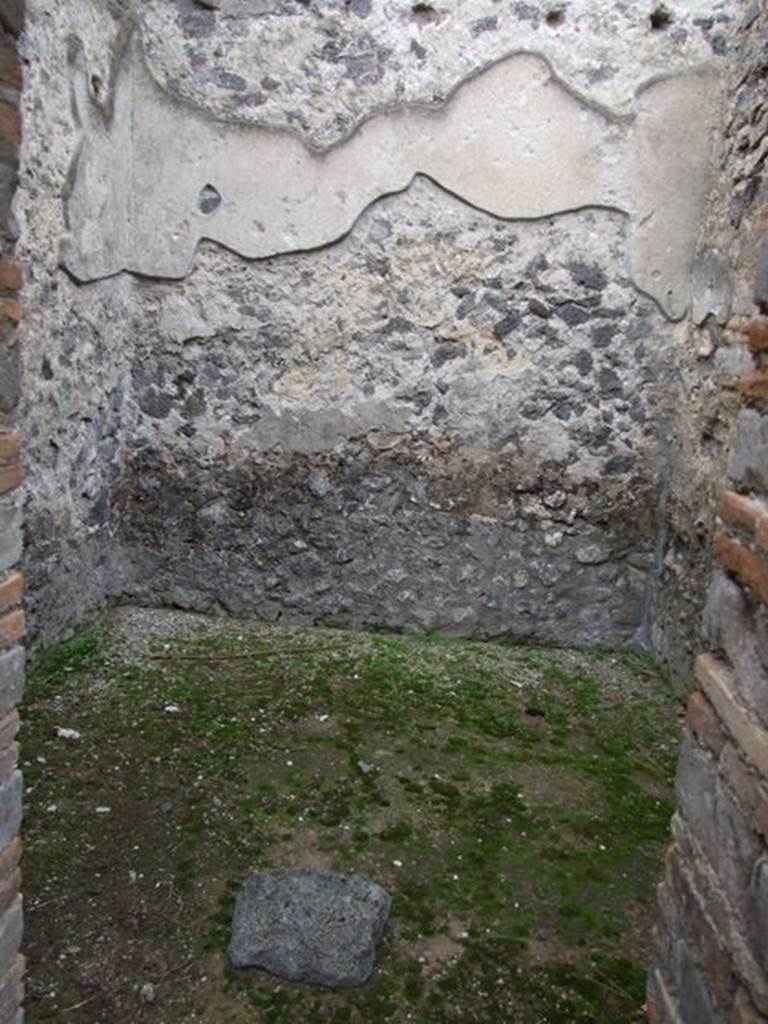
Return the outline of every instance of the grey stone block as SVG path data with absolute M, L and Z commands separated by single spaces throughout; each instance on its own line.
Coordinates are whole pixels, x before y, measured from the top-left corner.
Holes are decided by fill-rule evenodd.
M 13 902 L 0 919 L 0 974 L 4 974 L 10 965 L 20 948 L 23 931 L 22 901 L 19 895 Z
M 23 524 L 23 509 L 21 495 L 17 492 L 0 498 L 0 572 L 4 572 L 18 563 L 21 559 L 23 542 L 22 528 Z
M 20 34 L 24 26 L 25 6 L 25 0 L 4 0 L 0 6 L 0 22 L 13 34 L 17 36 Z
M 235 967 L 259 967 L 287 980 L 331 987 L 360 986 L 368 980 L 374 965 L 376 949 L 389 913 L 390 897 L 380 886 L 363 878 L 309 869 L 274 869 L 255 873 L 245 883 L 237 897 L 229 955 Z
M 5 714 L 18 704 L 23 694 L 25 671 L 25 650 L 21 647 L 15 647 L 0 654 L 0 716 Z
M 751 891 L 746 902 L 746 922 L 747 930 L 754 951 L 759 964 L 764 972 L 768 966 L 768 860 L 762 858 L 754 871 L 751 883 Z
M 707 980 L 698 967 L 687 944 L 681 940 L 676 944 L 675 955 L 678 971 L 678 988 L 679 1006 L 684 1015 L 684 1020 L 701 1024 L 727 1024 L 727 1017 L 715 1006 L 708 988 Z
M 737 439 L 729 460 L 728 473 L 732 480 L 743 487 L 763 492 L 768 491 L 768 418 L 753 409 L 745 409 L 739 415 Z
M 0 229 L 12 238 L 16 235 L 14 228 L 16 222 L 13 210 L 13 203 L 18 184 L 17 161 L 16 155 L 9 144 L 0 140 Z
M 0 412 L 8 414 L 15 408 L 19 401 L 21 369 L 20 348 L 13 331 L 4 325 L 0 330 Z
M 734 677 L 740 696 L 757 714 L 768 727 L 768 675 L 765 658 L 768 651 L 764 650 L 766 639 L 763 635 L 764 624 L 758 622 L 742 588 L 723 573 L 718 573 L 709 588 L 704 613 L 704 625 L 707 636 L 712 646 L 724 650 L 735 670 Z
M 0 974 L 0 1024 L 16 1024 L 21 1019 L 22 1009 L 20 1005 L 24 995 L 24 970 L 25 966 L 24 957 L 11 955 L 10 963 Z
M 749 886 L 753 871 L 761 851 L 761 844 L 750 824 L 743 807 L 736 802 L 729 788 L 718 776 L 716 762 L 688 738 L 683 743 L 678 769 L 677 788 L 678 806 L 683 817 L 718 881 L 723 895 L 732 912 L 744 920 L 748 912 L 748 904 L 755 900 Z
M 22 774 L 19 770 L 15 770 L 7 781 L 0 786 L 0 849 L 4 848 L 18 834 L 21 820 L 22 808 Z
M 764 310 L 768 307 L 768 232 L 761 237 L 756 247 L 755 260 L 755 274 L 754 297 L 755 303 Z
M 716 765 L 712 758 L 699 748 L 697 744 L 686 738 L 683 743 L 678 764 L 676 786 L 677 806 L 689 828 L 703 849 L 710 863 L 716 864 L 720 850 L 718 831 L 716 821 L 716 788 L 717 772 Z

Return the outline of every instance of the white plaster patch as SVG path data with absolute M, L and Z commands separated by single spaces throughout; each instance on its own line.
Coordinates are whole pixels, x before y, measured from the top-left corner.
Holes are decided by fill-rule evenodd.
M 251 259 L 323 247 L 348 234 L 363 211 L 382 196 L 406 190 L 417 175 L 425 175 L 460 199 L 502 219 L 533 219 L 587 207 L 608 207 L 627 214 L 630 273 L 637 287 L 653 296 L 672 319 L 684 315 L 689 303 L 691 265 L 696 234 L 709 181 L 710 147 L 721 96 L 716 71 L 703 68 L 647 83 L 638 92 L 633 116 L 617 116 L 568 91 L 543 58 L 530 54 L 515 54 L 465 82 L 439 110 L 402 107 L 366 120 L 347 140 L 319 153 L 291 133 L 223 122 L 174 100 L 159 87 L 147 69 L 138 41 L 133 39 L 117 79 L 112 122 L 108 126 L 86 92 L 84 68 L 74 69 L 83 134 L 67 205 L 70 233 L 63 251 L 63 263 L 78 280 L 93 280 L 127 270 L 150 276 L 181 278 L 191 271 L 199 240 L 212 239 Z

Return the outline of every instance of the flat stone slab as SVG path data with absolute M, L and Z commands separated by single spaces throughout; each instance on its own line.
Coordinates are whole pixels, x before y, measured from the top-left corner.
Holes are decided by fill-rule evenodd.
M 361 877 L 301 868 L 297 869 L 272 869 L 256 872 L 246 880 L 236 899 L 229 956 L 234 967 L 258 967 L 286 980 L 330 987 L 350 987 L 363 985 L 369 978 L 374 965 L 376 952 L 390 909 L 390 896 L 380 886 Z

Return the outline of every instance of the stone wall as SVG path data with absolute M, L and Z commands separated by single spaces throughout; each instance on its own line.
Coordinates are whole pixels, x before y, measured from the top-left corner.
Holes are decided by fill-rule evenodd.
M 764 4 L 747 4 L 723 31 L 723 45 L 728 55 L 726 67 L 727 100 L 722 122 L 717 132 L 716 172 L 701 224 L 693 273 L 692 304 L 677 358 L 681 397 L 672 422 L 668 469 L 660 495 L 663 505 L 659 601 L 653 613 L 653 647 L 665 657 L 682 689 L 687 689 L 694 657 L 702 642 L 701 623 L 717 510 L 729 453 L 735 441 L 739 404 L 734 381 L 751 372 L 751 359 L 734 327 L 738 317 L 751 315 L 754 309 L 752 290 L 756 225 L 761 217 L 765 150 L 765 127 L 760 107 Z
M 615 213 L 582 214 L 527 226 L 495 224 L 420 181 L 405 196 L 382 202 L 333 250 L 254 266 L 208 249 L 191 276 L 178 285 L 142 283 L 135 294 L 141 311 L 133 353 L 130 428 L 120 489 L 120 513 L 127 558 L 139 572 L 130 594 L 142 600 L 257 611 L 269 618 L 290 612 L 346 624 L 419 627 L 589 642 L 628 641 L 642 624 L 655 529 L 654 473 L 659 439 L 655 416 L 670 403 L 670 339 L 661 316 L 615 269 L 622 261 L 623 225 Z M 588 230 L 601 239 L 599 250 L 582 243 Z
M 708 651 L 697 657 L 695 675 L 699 689 L 690 696 L 678 777 L 678 806 L 660 899 L 657 962 L 649 986 L 649 1016 L 657 1024 L 755 1024 L 768 1019 L 768 715 L 768 409 L 768 378 L 763 366 L 768 343 L 768 311 L 765 166 L 768 112 L 765 107 L 767 10 L 754 4 L 737 27 L 720 191 L 707 227 L 718 269 L 715 276 L 722 282 L 724 272 L 733 280 L 732 310 L 723 308 L 702 327 L 712 342 L 713 370 L 699 392 L 691 423 L 708 400 L 711 428 L 704 440 L 719 447 L 731 441 L 726 476 L 717 487 L 719 504 L 712 544 L 718 565 L 709 589 L 702 637 Z
M 672 422 L 684 389 L 685 311 L 718 98 L 717 76 L 726 62 L 733 5 L 714 1 L 660 20 L 630 4 L 440 3 L 154 2 L 122 6 L 83 0 L 63 6 L 37 0 L 29 10 L 27 111 L 52 129 L 26 141 L 20 212 L 23 250 L 29 257 L 25 419 L 32 474 L 28 545 L 29 613 L 38 635 L 55 635 L 110 598 L 361 625 L 448 630 L 558 642 L 626 644 L 647 641 L 659 604 L 665 489 L 672 470 Z
M 657 958 L 649 988 L 649 1016 L 658 1022 L 743 1024 L 768 1019 L 766 920 L 768 588 L 767 317 L 753 314 L 752 279 L 758 265 L 757 309 L 768 315 L 765 197 L 765 4 L 700 0 L 650 11 L 631 3 L 374 2 L 370 0 L 150 0 L 132 5 L 102 0 L 29 0 L 24 134 L 18 216 L 26 311 L 17 343 L 19 270 L 10 259 L 18 78 L 12 17 L 3 36 L 0 176 L 3 235 L 0 312 L 4 318 L 0 466 L 2 697 L 0 736 L 0 959 L 11 971 L 0 993 L 0 1021 L 13 1019 L 19 1001 L 18 788 L 12 707 L 21 685 L 19 454 L 13 419 L 19 362 L 27 379 L 20 410 L 28 472 L 27 608 L 38 638 L 57 636 L 111 599 L 361 625 L 446 630 L 573 643 L 654 643 L 688 682 L 714 544 L 721 567 L 712 585 L 680 765 L 678 810 L 662 893 Z M 717 118 L 718 75 L 727 86 L 726 114 Z
M 16 213 L 20 228 L 19 253 L 25 268 L 23 301 L 27 314 L 21 327 L 25 384 L 19 416 L 24 425 L 26 462 L 28 467 L 26 537 L 27 613 L 32 632 L 54 638 L 101 606 L 110 593 L 120 592 L 119 554 L 112 499 L 119 475 L 122 415 L 128 379 L 126 326 L 131 288 L 128 279 L 112 279 L 81 289 L 59 268 L 59 251 L 65 230 L 65 212 L 61 201 L 78 141 L 70 80 L 70 54 L 75 39 L 83 41 L 94 76 L 107 80 L 123 22 L 111 15 L 109 6 L 98 1 L 61 4 L 37 2 L 28 5 L 24 48 L 28 64 L 22 105 L 25 121 L 37 127 L 24 135 Z
M 18 836 L 21 813 L 21 774 L 17 767 L 19 715 L 15 708 L 23 689 L 25 656 L 23 644 L 26 620 L 21 606 L 23 582 L 19 567 L 22 545 L 22 495 L 21 436 L 16 424 L 20 382 L 19 324 L 20 308 L 18 297 L 23 272 L 14 255 L 16 228 L 12 205 L 17 179 L 20 132 L 19 97 L 22 86 L 22 71 L 17 42 L 23 21 L 23 4 L 6 0 L 0 3 L 0 1023 L 21 1024 L 24 961 L 19 952 L 22 932 L 22 909 L 19 864 L 21 846 Z

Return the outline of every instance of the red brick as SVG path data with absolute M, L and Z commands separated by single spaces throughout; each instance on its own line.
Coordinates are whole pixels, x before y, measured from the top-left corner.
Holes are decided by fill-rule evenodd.
M 14 607 L 18 606 L 21 602 L 23 590 L 23 578 L 21 572 L 15 571 L 2 582 L 0 582 L 0 614 Z
M 16 299 L 10 298 L 0 298 L 0 318 L 7 319 L 11 321 L 17 327 L 21 318 L 21 308 L 19 303 Z
M 649 1024 L 660 1024 L 661 1019 L 657 1010 L 655 1003 L 651 997 L 649 996 L 646 1000 L 644 1007 L 644 1012 Z
M 724 523 L 742 530 L 749 534 L 761 548 L 768 551 L 768 508 L 760 501 L 737 493 L 731 490 L 727 490 L 723 493 L 718 510 L 718 514 Z
M 768 398 L 768 370 L 761 369 L 738 380 L 738 390 L 743 398 L 749 400 L 756 400 Z
M 753 354 L 763 351 L 768 351 L 768 317 L 764 316 L 756 316 L 749 319 L 742 320 L 737 327 L 740 332 L 748 338 L 748 347 Z
M 23 479 L 23 471 L 21 465 L 17 464 L 6 466 L 0 466 L 0 495 L 15 489 L 20 485 Z
M 19 731 L 20 723 L 19 714 L 17 710 L 13 710 L 3 717 L 0 721 L 0 752 L 11 744 Z
M 714 537 L 713 544 L 716 557 L 726 569 L 734 573 L 738 571 L 740 563 L 739 552 L 742 547 L 724 533 L 719 532 Z
M 21 442 L 21 437 L 20 432 L 16 429 L 4 432 L 0 432 L 0 466 L 8 466 L 19 462 Z
M 23 847 L 21 840 L 17 836 L 4 848 L 0 852 L 0 880 L 6 879 L 15 869 L 21 858 Z
M 0 290 L 5 291 L 18 291 L 23 286 L 21 266 L 18 260 L 12 259 L 0 259 Z
M 23 980 L 26 967 L 25 956 L 17 953 L 0 982 L 0 1023 L 5 1024 L 19 1024 L 23 1018 L 18 1015 L 20 1006 L 24 998 L 24 985 Z
M 25 635 L 25 619 L 24 612 L 19 609 L 5 614 L 0 619 L 0 646 L 8 646 L 17 642 Z
M 743 583 L 748 586 L 761 601 L 768 602 L 768 563 L 762 558 L 743 545 L 723 533 L 719 533 L 715 536 L 714 543 L 715 553 L 723 566 Z
M 8 37 L 3 34 L 0 38 L 0 82 L 5 85 L 20 91 L 23 85 L 22 66 L 15 43 Z
M 743 323 L 738 328 L 747 340 L 747 345 L 750 351 L 753 355 L 757 355 L 762 352 L 768 351 L 768 316 L 761 315 L 757 315 L 741 322 Z
M 722 521 L 755 534 L 762 519 L 768 520 L 768 514 L 759 502 L 732 491 L 726 491 L 722 497 L 718 512 Z
M 687 704 L 686 717 L 688 725 L 702 745 L 718 755 L 724 746 L 725 736 L 722 731 L 716 714 L 711 704 L 700 691 L 692 693 Z
M 19 894 L 21 883 L 21 870 L 17 868 L 2 882 L 0 882 L 0 914 L 4 913 L 5 911 Z
M 16 953 L 12 960 L 10 965 L 0 981 L 0 1023 L 5 1024 L 19 1024 L 24 1019 L 18 1009 L 24 1000 L 24 976 L 27 969 L 27 962 L 22 953 Z
M 15 145 L 19 145 L 21 138 L 21 120 L 19 110 L 13 105 L 4 101 L 0 101 L 0 135 Z
M 758 1013 L 748 996 L 744 990 L 740 990 L 737 994 L 734 1002 L 729 1022 L 729 1024 L 760 1024 L 765 1021 L 765 1017 Z

